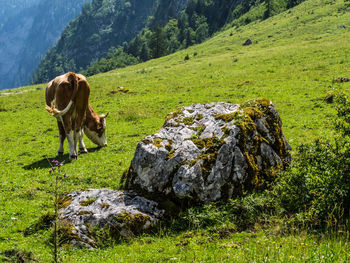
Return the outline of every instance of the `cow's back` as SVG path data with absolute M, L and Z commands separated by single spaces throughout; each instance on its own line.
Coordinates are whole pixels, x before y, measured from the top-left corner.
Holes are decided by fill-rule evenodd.
M 46 105 L 50 107 L 51 107 L 53 101 L 55 106 L 55 107 L 60 110 L 64 109 L 68 104 L 73 93 L 73 88 L 69 81 L 68 80 L 67 74 L 62 75 L 58 76 L 54 79 L 49 82 L 46 88 L 45 96 L 46 98 Z

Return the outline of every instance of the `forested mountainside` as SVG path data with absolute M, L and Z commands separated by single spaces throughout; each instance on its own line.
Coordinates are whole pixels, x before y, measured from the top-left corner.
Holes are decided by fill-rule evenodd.
M 173 18 L 163 26 L 159 23 L 153 23 L 151 27 L 146 28 L 136 36 L 133 40 L 119 48 L 112 51 L 104 58 L 95 62 L 86 69 L 82 73 L 88 76 L 118 68 L 170 54 L 178 50 L 186 48 L 194 44 L 199 44 L 219 30 L 226 24 L 238 27 L 249 23 L 256 20 L 262 20 L 279 13 L 296 5 L 304 0 L 198 0 L 191 0 L 178 18 Z M 251 14 L 246 15 L 250 10 L 252 10 Z M 185 60 L 190 58 L 186 55 Z
M 149 0 L 93 0 L 91 4 L 85 5 L 80 15 L 66 27 L 56 46 L 49 51 L 41 62 L 33 78 L 33 82 L 37 83 L 47 81 L 53 77 L 67 71 L 80 71 L 84 69 L 94 61 L 107 55 L 111 48 L 119 46 L 135 37 L 146 25 L 147 22 L 154 22 L 154 15 L 162 21 L 166 22 L 169 16 L 176 16 L 186 5 L 188 0 L 177 1 Z M 169 4 L 163 9 L 159 11 L 158 7 L 163 7 L 165 2 Z
M 7 14 L 1 18 L 2 25 L 0 31 L 0 89 L 12 88 L 30 83 L 30 78 L 38 64 L 49 48 L 56 42 L 67 23 L 79 13 L 83 4 L 86 0 L 77 0 L 73 1 L 63 0 L 34 0 L 32 1 L 9 1 L 12 5 L 6 4 L 0 13 Z
M 32 78 L 32 83 L 40 83 L 48 81 L 54 77 L 68 71 L 78 71 L 87 75 L 91 75 L 160 57 L 195 44 L 200 43 L 222 28 L 226 24 L 236 20 L 253 8 L 257 9 L 255 17 L 246 17 L 238 22 L 237 26 L 249 23 L 254 20 L 263 19 L 272 16 L 298 4 L 304 0 L 184 0 L 180 1 L 170 0 L 153 0 L 146 1 L 134 0 L 130 1 L 100 0 L 94 0 L 91 5 L 86 5 L 81 15 L 67 26 L 57 45 L 51 49 L 40 63 Z

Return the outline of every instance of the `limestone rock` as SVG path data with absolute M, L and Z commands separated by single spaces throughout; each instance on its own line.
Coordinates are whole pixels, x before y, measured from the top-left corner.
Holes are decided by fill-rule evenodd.
M 195 104 L 180 109 L 168 115 L 162 128 L 156 133 L 146 137 L 138 144 L 131 164 L 123 179 L 125 189 L 133 189 L 139 194 L 158 201 L 170 201 L 178 205 L 189 206 L 195 204 L 201 204 L 219 200 L 225 200 L 246 191 L 253 191 L 263 189 L 266 183 L 273 180 L 276 173 L 290 163 L 290 148 L 282 132 L 282 122 L 276 109 L 270 100 L 262 99 L 249 101 L 242 105 L 234 105 L 222 102 L 206 104 Z
M 76 191 L 64 196 L 60 198 L 59 203 L 61 207 L 59 211 L 59 234 L 61 242 L 70 243 L 76 246 L 82 246 L 91 248 L 97 245 L 94 232 L 96 230 L 100 232 L 105 230 L 107 235 L 113 235 L 113 239 L 128 239 L 147 230 L 154 226 L 162 216 L 165 211 L 158 209 L 157 203 L 143 197 L 137 196 L 133 191 L 116 191 L 105 189 L 90 189 L 85 191 Z

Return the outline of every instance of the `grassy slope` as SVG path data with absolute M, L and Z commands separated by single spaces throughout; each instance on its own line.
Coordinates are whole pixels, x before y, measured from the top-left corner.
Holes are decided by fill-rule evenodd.
M 118 188 L 120 177 L 131 161 L 137 142 L 145 136 L 154 132 L 161 127 L 166 114 L 183 105 L 221 101 L 239 103 L 251 98 L 266 97 L 274 102 L 282 117 L 286 136 L 293 146 L 321 135 L 328 136 L 334 110 L 322 101 L 324 95 L 331 85 L 337 85 L 345 89 L 350 87 L 348 83 L 332 84 L 332 79 L 350 75 L 350 7 L 341 0 L 309 0 L 293 9 L 262 22 L 253 23 L 245 27 L 228 29 L 202 44 L 163 58 L 88 78 L 92 87 L 91 102 L 96 111 L 100 113 L 111 112 L 108 121 L 108 147 L 100 150 L 95 150 L 94 145 L 86 139 L 87 146 L 92 151 L 88 154 L 79 156 L 79 160 L 65 165 L 62 170 L 69 175 L 62 186 L 62 190 L 67 192 L 78 189 L 93 187 Z M 21 88 L 27 92 L 9 96 L 0 96 L 0 172 L 0 251 L 16 246 L 21 249 L 33 251 L 36 257 L 46 263 L 50 258 L 50 250 L 47 244 L 48 232 L 43 231 L 27 237 L 23 237 L 23 230 L 36 220 L 41 214 L 52 209 L 52 188 L 53 178 L 48 175 L 49 165 L 45 157 L 53 158 L 59 145 L 55 120 L 44 111 L 44 91 L 35 87 Z M 220 261 L 261 261 L 266 258 L 272 262 L 289 260 L 292 255 L 296 261 L 304 262 L 307 258 L 314 261 L 345 260 L 349 257 L 349 244 L 342 241 L 317 240 L 305 235 L 281 237 L 269 236 L 261 232 L 254 234 L 236 234 L 229 238 L 209 238 L 209 233 L 200 231 L 187 246 L 175 245 L 186 238 L 182 234 L 166 237 L 146 237 L 130 243 L 95 251 L 74 250 L 61 252 L 67 262 L 100 262 L 171 260 L 182 262 L 191 260 Z M 248 37 L 253 41 L 253 45 L 245 47 L 241 45 Z M 124 94 L 117 91 L 120 85 L 130 91 Z M 186 54 L 190 55 L 190 60 L 184 61 Z M 228 245 L 232 241 L 237 245 Z

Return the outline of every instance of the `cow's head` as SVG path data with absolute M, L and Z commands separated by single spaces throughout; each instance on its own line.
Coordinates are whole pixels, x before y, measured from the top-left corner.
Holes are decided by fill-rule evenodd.
M 84 132 L 86 135 L 92 142 L 101 147 L 107 146 L 106 126 L 106 117 L 108 116 L 108 112 L 106 115 L 101 115 L 96 118 L 93 124 L 94 125 L 88 125 L 84 127 Z

